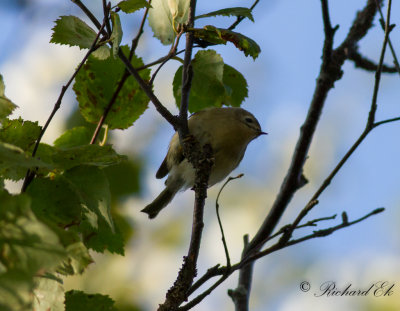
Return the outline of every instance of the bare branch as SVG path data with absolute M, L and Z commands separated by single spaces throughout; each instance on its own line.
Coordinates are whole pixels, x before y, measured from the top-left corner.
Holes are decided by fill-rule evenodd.
M 369 29 L 372 27 L 372 23 L 377 11 L 377 6 L 375 0 L 368 0 L 363 10 L 358 12 L 346 38 L 343 42 L 337 49 L 333 50 L 333 40 L 334 30 L 330 25 L 330 21 L 327 1 L 322 0 L 322 12 L 324 24 L 325 37 L 321 67 L 314 93 L 306 118 L 300 130 L 300 134 L 293 154 L 291 163 L 272 208 L 255 236 L 250 242 L 242 257 L 248 257 L 253 253 L 257 253 L 271 234 L 276 226 L 294 194 L 298 190 L 301 185 L 303 167 L 305 163 L 310 145 L 329 91 L 333 88 L 335 82 L 341 78 L 343 73 L 341 68 L 347 58 L 346 51 L 351 48 L 357 45 L 358 41 L 364 37 Z M 248 267 L 243 267 L 240 273 L 247 273 L 247 269 L 253 269 L 251 260 Z M 240 280 L 237 288 L 241 287 Z
M 245 17 L 243 16 L 238 16 L 237 19 L 228 29 L 231 30 L 235 29 L 238 24 L 241 23 L 242 19 L 243 21 Z M 259 0 L 256 0 L 253 4 L 249 9 L 252 11 L 255 7 L 258 4 Z
M 380 84 L 380 80 L 382 71 L 382 67 L 386 49 L 389 37 L 389 34 L 392 29 L 390 26 L 391 0 L 388 1 L 387 17 L 385 27 L 385 32 L 383 44 L 382 43 L 382 48 L 377 70 L 375 74 L 375 81 L 373 94 L 371 106 L 368 118 L 367 124 L 367 128 L 372 129 L 375 120 L 375 116 L 377 108 L 377 98 Z M 378 5 L 379 7 L 379 2 Z
M 363 56 L 357 51 L 356 47 L 353 49 L 349 49 L 348 52 L 348 59 L 353 61 L 356 68 L 360 68 L 371 72 L 376 72 L 378 65 L 371 60 Z M 382 66 L 382 72 L 387 73 L 397 73 L 398 71 L 396 67 L 391 67 L 384 64 Z
M 367 219 L 384 211 L 384 208 L 377 208 L 364 216 L 353 221 L 349 222 L 347 218 L 347 214 L 343 211 L 342 218 L 342 222 L 335 226 L 320 230 L 316 230 L 311 234 L 302 237 L 297 239 L 287 241 L 282 243 L 281 239 L 273 245 L 262 251 L 259 251 L 243 258 L 240 262 L 233 265 L 229 270 L 225 267 L 219 267 L 218 265 L 208 270 L 207 272 L 198 282 L 201 280 L 201 284 L 196 287 L 199 287 L 211 278 L 220 275 L 221 277 L 212 286 L 200 294 L 185 305 L 178 309 L 181 311 L 188 310 L 199 303 L 235 271 L 241 269 L 244 267 L 251 267 L 250 263 L 255 261 L 272 253 L 282 249 L 314 238 L 325 237 L 341 229 L 349 227 Z M 235 304 L 236 308 L 240 307 L 243 309 L 235 309 L 238 310 L 246 310 L 248 299 L 241 301 L 245 305 Z M 333 218 L 333 216 L 325 217 L 313 220 L 307 223 L 313 223 Z M 281 233 L 285 231 L 286 225 L 280 231 Z M 240 290 L 246 290 L 246 287 L 241 287 Z M 296 228 L 304 227 L 306 225 L 301 225 Z M 234 294 L 230 290 L 229 295 Z M 250 276 L 249 280 L 251 280 Z
M 160 70 L 170 59 L 176 55 L 177 48 L 181 37 L 183 33 L 183 28 L 177 35 L 175 39 L 175 43 L 172 46 L 169 52 L 163 59 L 163 60 L 159 66 L 155 71 L 152 76 L 149 82 L 149 85 L 153 85 L 154 81 L 154 80 L 156 76 Z
M 389 37 L 388 40 L 388 44 L 392 54 L 394 60 L 394 64 L 397 71 L 400 75 L 400 67 L 398 59 L 391 41 Z M 380 23 L 383 30 L 384 31 L 385 31 L 386 25 L 385 19 L 381 9 L 380 3 L 377 3 L 378 8 L 380 16 Z
M 226 257 L 226 262 L 227 260 L 226 266 L 229 268 L 231 264 L 230 261 L 229 253 L 226 242 L 223 228 L 219 212 L 219 206 L 220 208 L 218 201 L 221 194 L 226 185 L 231 181 L 242 177 L 244 176 L 244 174 L 240 174 L 235 177 L 229 177 L 225 183 L 223 185 L 218 193 L 216 200 L 216 210 L 217 218 L 221 233 L 222 237 L 222 241 Z
M 288 241 L 287 243 L 280 245 L 278 241 L 278 243 L 262 251 L 248 257 L 244 261 L 239 264 L 244 265 L 249 261 L 253 261 L 265 256 L 280 249 L 284 248 L 315 238 L 324 237 L 329 235 L 341 229 L 351 226 L 360 222 L 372 216 L 380 213 L 384 211 L 384 208 L 377 208 L 364 216 L 360 218 L 353 221 L 349 222 L 346 217 L 342 217 L 342 223 L 336 226 L 324 229 L 314 231 L 312 234 L 296 239 Z
M 251 289 L 253 270 L 251 265 L 247 265 L 242 267 L 239 276 L 238 285 L 236 289 L 228 291 L 228 294 L 231 298 L 235 306 L 236 311 L 249 311 L 249 304 Z M 249 243 L 249 239 L 248 235 L 245 235 L 243 241 L 244 239 L 244 244 L 242 256 L 242 259 L 245 258 L 246 251 Z

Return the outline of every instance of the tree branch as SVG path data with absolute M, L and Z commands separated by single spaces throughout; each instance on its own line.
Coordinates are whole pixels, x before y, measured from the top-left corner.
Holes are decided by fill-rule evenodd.
M 217 287 L 234 272 L 245 267 L 251 267 L 250 263 L 255 261 L 272 253 L 285 248 L 314 238 L 325 237 L 339 230 L 356 224 L 374 215 L 376 215 L 384 211 L 384 208 L 377 208 L 362 217 L 350 222 L 348 220 L 347 214 L 343 211 L 342 218 L 342 222 L 335 226 L 319 230 L 315 230 L 312 234 L 307 235 L 297 239 L 287 241 L 283 243 L 281 239 L 273 245 L 262 251 L 258 251 L 243 259 L 238 263 L 234 264 L 230 269 L 223 267 L 216 266 L 208 270 L 204 276 L 200 278 L 198 282 L 201 280 L 201 284 L 197 285 L 197 288 L 213 277 L 218 276 L 222 276 L 213 285 L 190 301 L 185 305 L 178 309 L 180 311 L 186 311 L 198 304 Z M 311 225 L 323 220 L 332 219 L 335 217 L 331 216 L 312 220 L 302 225 L 299 225 L 296 229 Z M 292 225 L 286 225 L 279 230 L 280 234 L 284 234 L 287 227 Z M 240 310 L 245 310 L 248 306 L 247 301 L 242 301 L 244 304 Z M 235 303 L 236 308 L 241 305 Z M 232 291 L 230 291 L 228 295 L 232 295 Z
M 341 78 L 343 73 L 341 68 L 347 58 L 346 51 L 350 48 L 356 45 L 359 40 L 365 36 L 368 30 L 372 27 L 372 23 L 377 10 L 377 6 L 375 0 L 369 0 L 363 10 L 358 12 L 346 38 L 343 42 L 337 49 L 333 50 L 333 37 L 335 29 L 330 26 L 330 21 L 327 1 L 321 0 L 325 37 L 323 52 L 322 63 L 313 97 L 305 120 L 300 130 L 300 136 L 297 142 L 290 166 L 282 184 L 280 190 L 272 207 L 260 228 L 243 253 L 243 259 L 259 251 L 273 231 L 293 196 L 301 185 L 303 167 L 305 163 L 310 145 L 318 123 L 328 93 L 333 87 L 335 82 Z M 249 262 L 250 267 L 244 267 L 239 273 L 246 273 L 248 268 L 253 269 L 253 263 Z M 239 281 L 238 288 L 242 287 Z
M 242 19 L 243 21 L 245 17 L 243 16 L 238 16 L 237 19 L 228 29 L 231 30 L 235 29 L 238 24 L 241 23 Z M 249 9 L 251 12 L 254 9 L 257 4 L 258 4 L 259 0 L 256 0 L 253 4 Z
M 94 144 L 108 115 L 109 112 L 113 106 L 117 98 L 127 79 L 130 75 L 127 69 L 125 69 L 115 91 L 114 92 L 101 117 L 99 120 L 95 130 L 92 137 L 90 144 Z M 131 61 L 135 52 L 139 40 L 143 32 L 144 23 L 148 13 L 149 8 L 147 6 L 136 36 L 132 41 L 129 57 L 129 61 Z M 103 4 L 104 18 L 108 21 L 105 25 L 109 25 L 109 10 L 108 10 L 104 0 L 103 0 Z M 110 35 L 112 30 L 109 30 Z M 149 0 L 149 4 L 152 2 Z
M 84 64 L 90 55 L 95 49 L 101 33 L 102 33 L 105 26 L 105 19 L 100 27 L 98 32 L 91 46 L 86 54 L 76 69 L 71 77 L 66 84 L 62 88 L 59 96 L 55 104 L 51 113 L 41 131 L 37 139 L 31 155 L 33 157 L 35 156 L 42 138 L 56 113 L 60 107 L 65 93 Z M 25 177 L 22 188 L 21 187 L 21 192 L 25 192 L 30 183 L 32 182 L 36 174 L 36 170 L 28 170 Z
M 177 117 L 173 116 L 168 110 L 160 101 L 153 92 L 151 88 L 140 76 L 138 72 L 131 64 L 129 60 L 123 53 L 119 48 L 118 55 L 121 60 L 125 65 L 129 73 L 135 78 L 139 85 L 153 103 L 156 109 L 165 119 L 167 121 L 176 129 L 177 129 L 179 123 Z
M 348 59 L 353 61 L 356 68 L 360 68 L 371 72 L 376 72 L 378 65 L 376 64 L 371 60 L 363 56 L 358 52 L 357 47 L 353 48 L 355 49 L 349 49 L 348 52 Z M 384 64 L 382 66 L 382 72 L 387 73 L 397 73 L 398 71 L 396 67 L 391 67 Z

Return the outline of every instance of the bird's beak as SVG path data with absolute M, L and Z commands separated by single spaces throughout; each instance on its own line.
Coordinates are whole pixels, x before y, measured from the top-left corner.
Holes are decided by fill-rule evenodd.
M 268 135 L 268 133 L 266 132 L 261 131 L 259 132 L 257 137 L 263 135 Z

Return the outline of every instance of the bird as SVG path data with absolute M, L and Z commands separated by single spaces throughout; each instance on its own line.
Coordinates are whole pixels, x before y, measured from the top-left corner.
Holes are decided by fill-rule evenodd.
M 201 145 L 210 144 L 213 152 L 214 163 L 211 169 L 208 184 L 208 188 L 223 180 L 237 167 L 243 158 L 247 147 L 250 142 L 258 137 L 267 133 L 262 131 L 260 124 L 253 114 L 243 108 L 237 107 L 214 107 L 195 112 L 188 120 L 189 134 L 195 137 Z M 195 171 L 191 163 L 184 157 L 182 148 L 180 144 L 178 132 L 175 132 L 170 142 L 168 151 L 156 174 L 157 180 L 169 175 L 165 182 L 165 189 L 149 204 L 141 211 L 147 214 L 150 219 L 155 218 L 161 210 L 167 206 L 172 200 L 178 191 L 187 189 L 193 187 L 195 179 Z

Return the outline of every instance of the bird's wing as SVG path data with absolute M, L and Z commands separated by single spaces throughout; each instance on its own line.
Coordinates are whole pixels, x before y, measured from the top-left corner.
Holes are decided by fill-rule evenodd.
M 167 165 L 167 156 L 166 156 L 163 161 L 158 170 L 156 174 L 156 178 L 159 179 L 163 178 L 164 177 L 168 174 L 169 170 L 168 166 Z
M 171 140 L 168 152 L 162 163 L 159 168 L 156 174 L 156 178 L 160 179 L 166 176 L 169 172 L 172 166 L 177 165 L 184 160 L 184 157 L 182 149 L 180 145 L 179 139 L 177 133 L 175 133 L 175 134 Z

